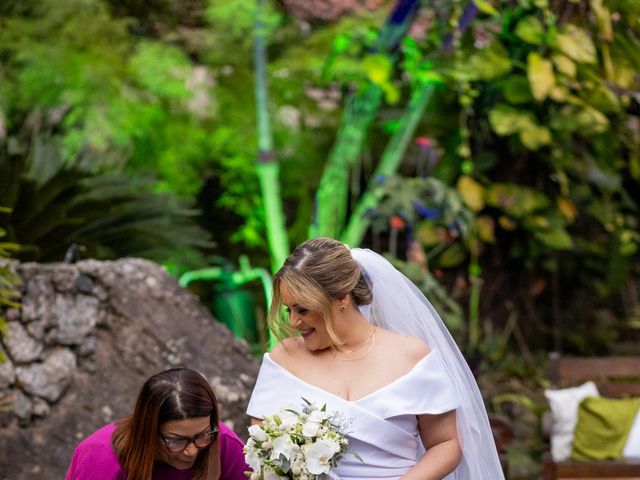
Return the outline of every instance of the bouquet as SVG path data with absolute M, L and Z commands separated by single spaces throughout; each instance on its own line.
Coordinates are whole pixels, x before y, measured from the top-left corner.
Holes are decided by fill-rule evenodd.
M 349 452 L 349 442 L 343 429 L 344 425 L 337 413 L 330 415 L 326 412 L 326 404 L 320 408 L 314 404 L 303 398 L 305 404 L 301 412 L 291 409 L 282 409 L 276 414 L 265 416 L 262 424 L 249 427 L 250 436 L 244 448 L 246 462 L 254 471 L 245 473 L 253 480 L 272 480 L 279 479 L 302 480 L 323 480 L 331 468 L 335 468 L 343 456 Z

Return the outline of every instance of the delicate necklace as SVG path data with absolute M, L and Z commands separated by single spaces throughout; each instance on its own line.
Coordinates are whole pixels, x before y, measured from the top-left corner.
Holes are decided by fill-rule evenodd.
M 375 344 L 375 336 L 377 329 L 374 325 L 372 332 L 365 341 L 354 348 L 350 350 L 340 350 L 333 346 L 331 352 L 334 358 L 345 361 L 353 361 L 362 359 L 369 355 L 373 348 Z M 340 354 L 349 354 L 355 352 L 361 348 L 371 341 L 369 348 L 361 355 L 356 357 L 349 357 L 349 358 L 338 355 Z

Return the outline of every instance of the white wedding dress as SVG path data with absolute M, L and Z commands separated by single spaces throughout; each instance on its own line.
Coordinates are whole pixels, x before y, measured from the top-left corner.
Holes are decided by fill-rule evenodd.
M 247 411 L 249 416 L 260 419 L 285 407 L 301 409 L 303 402 L 302 397 L 321 406 L 326 404 L 327 412 L 339 412 L 347 422 L 351 450 L 361 457 L 362 461 L 352 455 L 344 456 L 337 468 L 330 473 L 329 478 L 346 480 L 379 479 L 398 479 L 410 469 L 424 452 L 418 431 L 417 414 L 439 414 L 456 409 L 460 404 L 445 370 L 439 353 L 434 349 L 415 365 L 409 372 L 383 387 L 357 400 L 349 401 L 305 382 L 275 363 L 267 352 L 264 356 L 258 378 Z M 458 476 L 454 472 L 446 479 L 454 479 Z

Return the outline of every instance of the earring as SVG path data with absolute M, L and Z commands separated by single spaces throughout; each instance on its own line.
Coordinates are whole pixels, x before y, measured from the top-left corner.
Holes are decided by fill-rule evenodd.
M 347 306 L 343 304 L 342 304 L 340 305 L 339 306 L 339 310 L 342 311 L 346 310 Z

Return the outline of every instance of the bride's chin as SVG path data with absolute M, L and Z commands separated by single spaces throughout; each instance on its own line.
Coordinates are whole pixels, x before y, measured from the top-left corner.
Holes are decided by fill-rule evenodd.
M 316 341 L 305 341 L 305 345 L 306 349 L 312 352 L 321 352 L 329 349 L 331 345 L 330 344 Z

